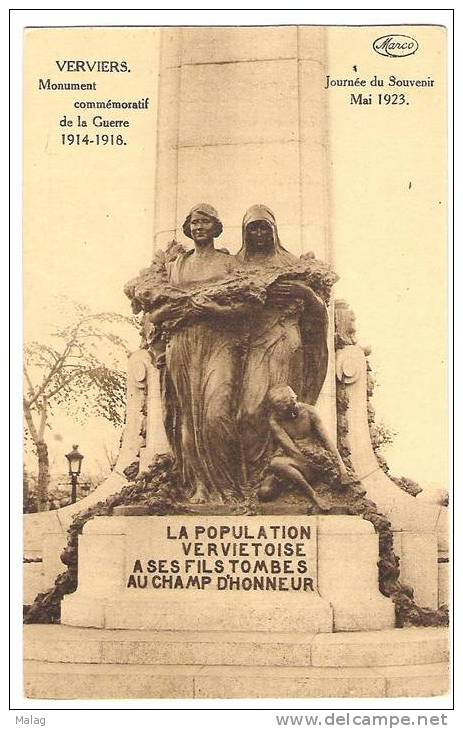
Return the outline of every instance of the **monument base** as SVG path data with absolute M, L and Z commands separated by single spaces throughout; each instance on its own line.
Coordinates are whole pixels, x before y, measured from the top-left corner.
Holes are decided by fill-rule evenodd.
M 448 631 L 443 628 L 409 628 L 357 633 L 257 633 L 126 630 L 111 630 L 69 627 L 61 625 L 27 625 L 25 629 L 25 695 L 30 698 L 68 699 L 155 698 L 257 698 L 399 697 L 438 696 L 448 692 Z
M 210 631 L 287 631 L 318 633 L 355 630 L 376 630 L 395 627 L 395 614 L 393 602 L 380 594 L 378 588 L 378 538 L 369 522 L 354 516 L 268 516 L 222 516 L 176 515 L 172 516 L 97 517 L 87 523 L 79 540 L 77 592 L 64 597 L 61 607 L 61 622 L 66 625 L 108 628 Z
M 286 593 L 283 598 L 279 593 L 260 595 L 258 600 L 254 594 L 236 594 L 210 591 L 206 594 L 157 594 L 153 602 L 153 595 L 139 595 L 114 599 L 96 599 L 90 596 L 73 595 L 65 597 L 61 609 L 61 622 L 66 625 L 124 629 L 176 630 L 197 631 L 262 631 L 281 632 L 296 624 L 298 632 L 323 633 L 333 631 L 333 610 L 329 602 L 316 594 L 296 594 Z

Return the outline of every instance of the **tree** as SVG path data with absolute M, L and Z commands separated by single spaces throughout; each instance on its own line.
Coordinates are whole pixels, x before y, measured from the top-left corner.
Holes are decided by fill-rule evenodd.
M 124 415 L 126 375 L 125 368 L 126 359 L 130 352 L 126 340 L 114 331 L 114 325 L 135 326 L 135 319 L 114 313 L 92 313 L 87 307 L 73 303 L 73 322 L 63 327 L 55 327 L 45 341 L 32 341 L 26 344 L 24 360 L 25 392 L 23 400 L 26 436 L 32 440 L 38 463 L 37 486 L 38 510 L 42 511 L 46 509 L 49 480 L 49 459 L 46 432 L 55 408 L 60 408 L 81 422 L 89 415 L 102 416 L 117 426 L 122 424 Z

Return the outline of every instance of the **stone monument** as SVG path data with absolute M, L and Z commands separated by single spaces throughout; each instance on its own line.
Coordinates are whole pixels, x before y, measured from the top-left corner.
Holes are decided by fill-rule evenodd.
M 356 342 L 352 316 L 345 302 L 332 303 L 332 288 L 337 279 L 330 230 L 327 113 L 322 81 L 326 68 L 326 29 L 286 27 L 278 28 L 176 28 L 162 29 L 155 207 L 155 249 L 151 265 L 128 283 L 125 290 L 142 324 L 142 346 L 129 360 L 126 427 L 113 480 L 64 516 L 64 524 L 81 508 L 63 557 L 72 577 L 58 581 L 61 625 L 105 630 L 184 631 L 184 639 L 198 642 L 208 631 L 233 636 L 243 664 L 259 666 L 245 651 L 252 635 L 265 634 L 268 645 L 283 633 L 299 644 L 309 636 L 361 632 L 368 647 L 371 631 L 383 631 L 386 643 L 400 625 L 442 625 L 445 619 L 446 507 L 421 501 L 389 478 L 376 459 L 369 435 L 368 354 Z M 367 689 L 360 679 L 333 689 L 308 688 L 269 694 L 257 680 L 240 696 L 295 695 L 386 695 L 386 669 L 383 684 Z M 46 543 L 56 545 L 48 561 L 48 577 L 56 575 L 62 532 Z M 183 695 L 179 689 L 150 689 L 129 695 Z M 288 666 L 342 666 L 346 663 L 314 663 L 299 657 Z M 211 662 L 220 666 L 231 663 L 226 650 Z M 217 688 L 198 695 L 232 696 Z M 372 662 L 356 666 L 382 665 L 374 649 Z M 445 690 L 442 673 L 434 692 Z M 222 249 L 220 235 L 235 244 Z

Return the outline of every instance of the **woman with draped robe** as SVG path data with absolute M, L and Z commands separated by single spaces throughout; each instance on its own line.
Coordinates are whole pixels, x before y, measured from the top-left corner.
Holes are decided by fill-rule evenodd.
M 236 400 L 234 396 L 239 378 L 240 366 L 239 335 L 236 329 L 237 309 L 193 295 L 191 301 L 197 311 L 196 318 L 167 334 L 163 394 L 166 429 L 184 484 L 191 492 L 190 500 L 195 503 L 210 502 L 233 502 L 241 498 L 241 471 L 239 441 L 236 423 Z M 183 224 L 184 234 L 194 240 L 194 249 L 183 252 L 169 265 L 168 274 L 170 284 L 184 291 L 198 292 L 203 284 L 223 279 L 232 275 L 237 265 L 232 255 L 214 248 L 214 240 L 223 230 L 215 208 L 205 203 L 194 206 Z M 173 302 L 158 309 L 151 317 L 152 323 L 159 324 L 178 315 Z
M 307 284 L 298 280 L 286 280 L 270 285 L 266 305 L 253 313 L 248 332 L 248 352 L 243 375 L 239 414 L 240 432 L 247 479 L 257 478 L 266 464 L 271 453 L 271 438 L 266 410 L 266 397 L 270 389 L 278 385 L 289 385 L 302 401 L 315 404 L 326 375 L 328 358 L 327 339 L 328 315 L 324 302 Z M 263 205 L 254 205 L 246 211 L 242 226 L 242 247 L 237 256 L 238 264 L 246 270 L 289 269 L 301 261 L 284 248 L 279 239 L 275 217 L 270 209 Z

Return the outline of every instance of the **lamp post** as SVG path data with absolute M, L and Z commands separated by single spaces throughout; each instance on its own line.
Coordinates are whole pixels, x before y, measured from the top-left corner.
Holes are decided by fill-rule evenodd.
M 78 477 L 81 472 L 81 467 L 82 461 L 84 457 L 78 450 L 78 445 L 72 445 L 73 450 L 65 456 L 68 461 L 69 470 L 69 474 L 71 478 L 71 503 L 75 503 L 77 498 L 77 485 Z

